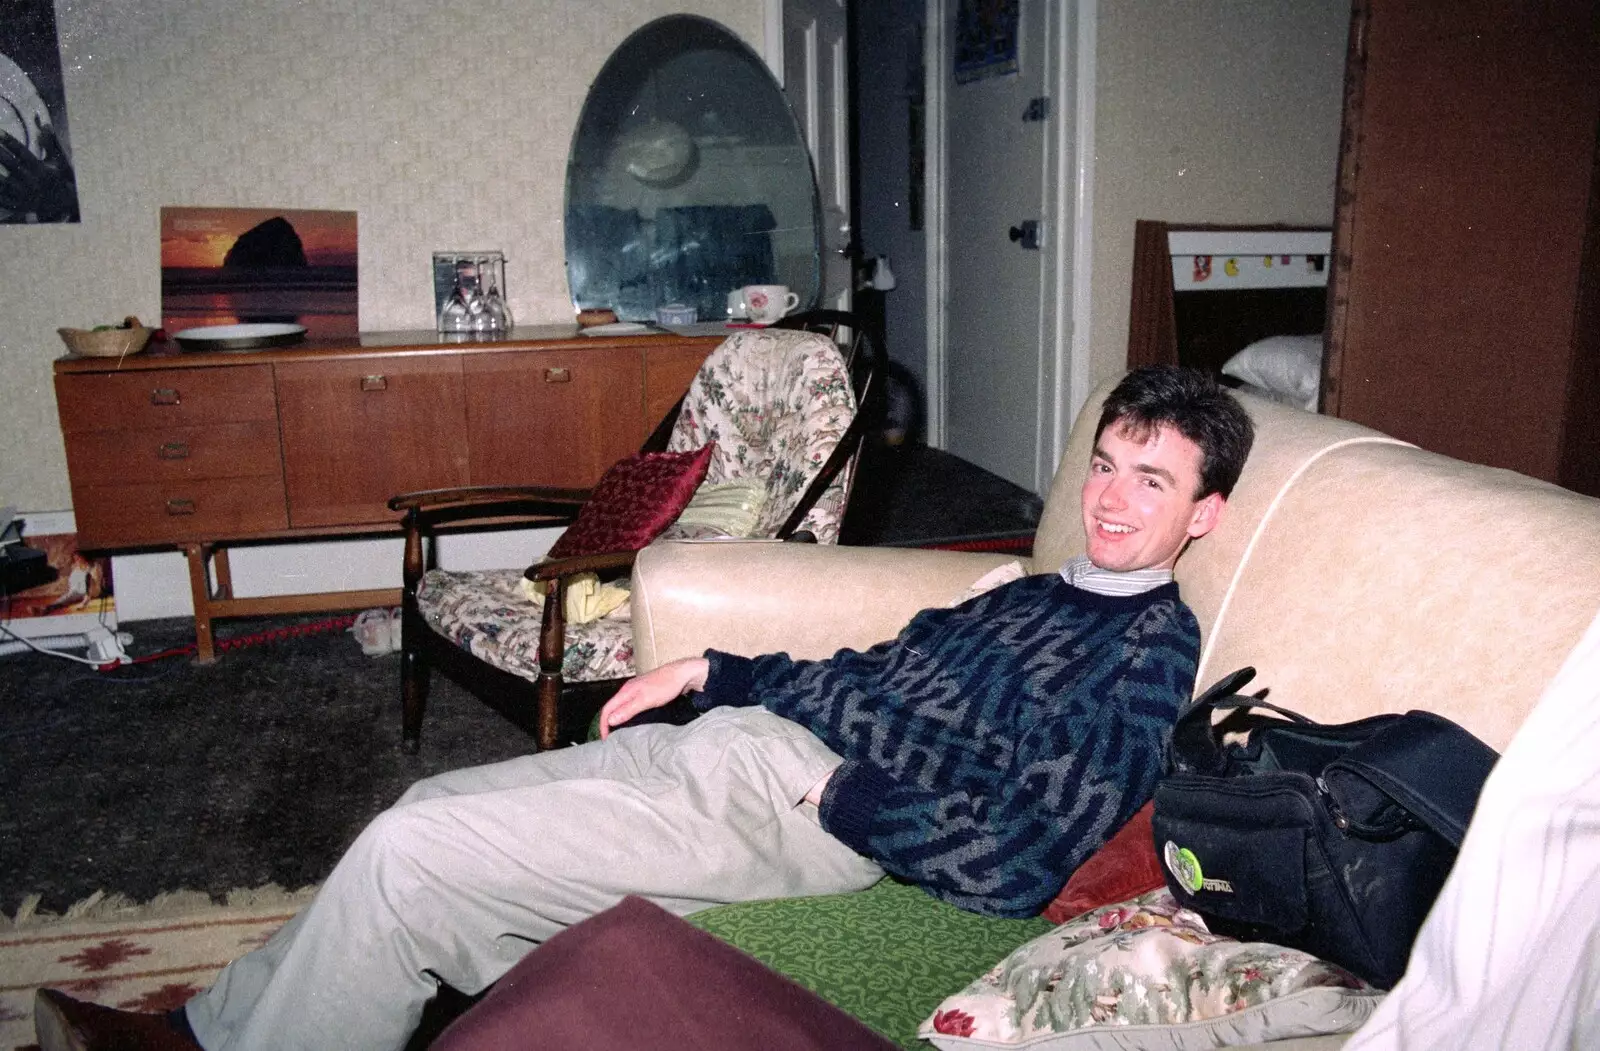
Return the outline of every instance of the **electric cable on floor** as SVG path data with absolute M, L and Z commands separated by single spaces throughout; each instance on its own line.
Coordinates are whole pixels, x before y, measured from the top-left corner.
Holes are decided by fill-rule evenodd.
M 0 621 L 0 632 L 14 641 L 0 645 L 22 647 L 41 654 L 80 663 L 104 672 L 121 667 L 147 663 L 171 657 L 191 655 L 198 651 L 198 643 L 191 643 L 136 657 L 126 655 L 110 660 L 98 660 L 49 648 L 46 644 L 73 645 L 69 640 L 83 639 L 82 633 L 52 636 L 34 639 L 17 634 Z M 358 614 L 342 614 L 317 621 L 267 629 L 235 638 L 217 640 L 215 649 L 224 652 L 256 645 L 346 629 L 354 623 Z M 114 633 L 119 649 L 132 641 L 132 636 L 124 632 Z M 0 657 L 7 653 L 0 649 Z
M 53 645 L 74 645 L 73 640 L 85 640 L 83 633 L 46 636 L 35 639 L 18 634 L 0 622 L 0 632 L 12 640 L 0 647 L 0 657 L 26 649 L 45 655 L 57 657 L 101 669 L 117 666 L 117 661 L 104 662 L 48 648 Z M 85 645 L 87 641 L 81 641 L 75 644 Z
M 215 643 L 216 650 L 224 652 L 265 643 L 347 629 L 355 621 L 358 614 L 343 614 L 323 620 L 268 629 L 235 638 L 219 640 Z M 126 664 L 140 664 L 171 657 L 195 654 L 199 648 L 195 642 L 146 655 L 129 659 Z

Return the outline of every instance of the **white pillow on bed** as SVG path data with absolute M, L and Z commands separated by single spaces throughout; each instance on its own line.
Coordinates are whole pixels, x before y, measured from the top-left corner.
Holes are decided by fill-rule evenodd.
M 1310 411 L 1316 411 L 1321 382 L 1321 369 L 1323 338 L 1321 334 L 1271 336 L 1248 345 L 1222 365 L 1221 372 L 1244 382 L 1281 395 L 1293 403 Z

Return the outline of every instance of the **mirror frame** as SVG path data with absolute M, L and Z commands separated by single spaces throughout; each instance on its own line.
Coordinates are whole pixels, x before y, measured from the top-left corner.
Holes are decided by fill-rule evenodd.
M 812 156 L 800 123 L 785 93 L 758 53 L 725 26 L 699 15 L 677 14 L 657 18 L 633 31 L 615 48 L 591 83 L 569 144 L 564 189 L 564 259 L 569 295 L 576 312 L 611 308 L 622 321 L 654 322 L 654 310 L 664 304 L 654 302 L 648 311 L 634 303 L 600 303 L 574 280 L 574 262 L 584 258 L 581 225 L 575 219 L 575 208 L 586 204 L 574 190 L 600 166 L 581 162 L 594 151 L 595 128 L 615 120 L 617 125 L 605 147 L 609 149 L 635 131 L 598 107 L 609 105 L 615 93 L 614 84 L 630 78 L 648 82 L 649 74 L 641 74 L 637 55 L 660 37 L 692 38 L 690 46 L 678 41 L 676 53 L 656 61 L 656 66 L 697 50 L 724 51 L 743 61 L 766 82 L 785 119 L 782 138 L 803 156 L 809 208 L 790 209 L 810 211 L 810 250 L 779 254 L 776 238 L 772 244 L 774 274 L 762 280 L 750 278 L 715 294 L 700 291 L 699 321 L 724 320 L 726 294 L 747 283 L 786 283 L 800 296 L 799 310 L 814 308 L 823 293 L 823 211 Z M 644 153 L 642 164 L 660 158 L 660 178 L 629 171 L 648 202 L 640 227 L 651 232 L 651 241 L 642 247 L 647 257 L 644 273 L 653 277 L 667 269 L 652 240 L 658 208 L 687 207 L 673 192 L 693 177 L 700 159 L 697 146 L 686 159 L 687 171 L 679 175 L 672 166 L 683 159 L 680 142 L 643 142 L 643 148 L 658 147 L 659 154 Z M 793 269 L 793 260 L 804 259 L 810 288 L 800 286 L 783 269 L 786 258 Z M 764 192 L 748 205 L 729 205 L 738 208 L 757 206 L 767 210 L 776 195 Z M 773 233 L 796 231 L 799 225 L 783 226 L 780 218 Z

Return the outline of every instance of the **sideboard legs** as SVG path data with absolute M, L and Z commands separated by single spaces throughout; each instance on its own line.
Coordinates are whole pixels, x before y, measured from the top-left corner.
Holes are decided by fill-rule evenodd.
M 188 565 L 196 635 L 196 659 L 198 663 L 210 663 L 218 659 L 212 625 L 214 620 L 229 618 L 285 615 L 396 606 L 402 601 L 400 589 L 390 588 L 278 595 L 240 598 L 234 595 L 227 547 L 221 542 L 199 542 L 180 543 Z
M 215 662 L 216 658 L 212 629 L 210 576 L 207 562 L 211 549 L 209 544 L 189 543 L 181 546 L 188 564 L 196 634 L 197 662 L 204 664 Z M 220 555 L 219 572 L 225 575 L 229 573 L 224 555 Z M 231 577 L 228 582 L 231 588 Z

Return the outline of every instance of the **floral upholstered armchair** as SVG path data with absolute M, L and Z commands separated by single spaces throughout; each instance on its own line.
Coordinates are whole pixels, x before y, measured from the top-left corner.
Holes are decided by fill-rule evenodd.
M 407 536 L 402 621 L 402 743 L 409 752 L 418 748 L 431 665 L 445 667 L 512 718 L 525 724 L 531 698 L 537 743 L 542 750 L 578 735 L 590 708 L 634 673 L 626 575 L 637 550 L 656 536 L 674 539 L 752 538 L 837 543 L 862 435 L 858 407 L 876 387 L 877 361 L 865 331 L 857 325 L 849 348 L 808 327 L 740 330 L 714 349 L 693 379 L 662 451 L 645 451 L 614 466 L 591 491 L 534 487 L 451 490 L 397 496 L 389 505 L 406 513 Z M 523 570 L 451 571 L 424 568 L 422 537 L 438 524 L 553 511 L 577 515 L 545 560 Z M 842 315 L 820 311 L 809 327 L 833 329 Z M 590 705 L 561 704 L 563 695 L 584 695 Z

